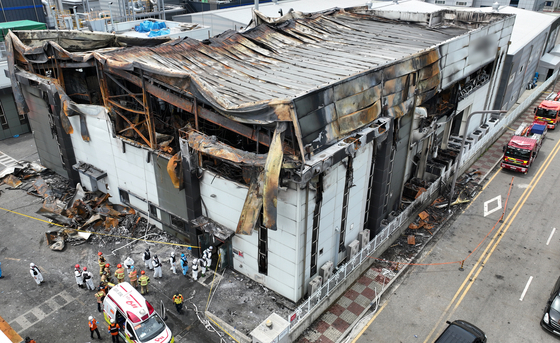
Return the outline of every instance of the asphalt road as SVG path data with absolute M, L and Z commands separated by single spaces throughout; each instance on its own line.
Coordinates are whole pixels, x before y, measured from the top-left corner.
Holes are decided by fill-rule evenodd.
M 395 287 L 367 324 L 352 341 L 361 343 L 372 342 L 433 342 L 448 325 L 444 322 L 459 319 L 468 321 L 476 325 L 486 333 L 489 342 L 555 342 L 559 340 L 539 327 L 546 302 L 554 284 L 560 275 L 560 226 L 559 222 L 560 186 L 558 179 L 560 167 L 560 131 L 549 132 L 538 157 L 530 171 L 525 175 L 497 169 L 490 175 L 483 189 L 466 210 L 451 223 L 440 229 L 437 239 L 432 241 L 417 261 L 418 265 L 412 266 L 399 285 Z M 451 262 L 465 260 L 463 271 L 459 270 L 460 264 Z M 503 221 L 499 222 L 506 200 L 507 204 Z

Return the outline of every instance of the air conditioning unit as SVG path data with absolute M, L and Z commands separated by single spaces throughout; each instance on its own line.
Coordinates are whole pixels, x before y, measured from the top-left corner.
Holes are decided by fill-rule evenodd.
M 320 288 L 322 285 L 322 278 L 321 276 L 317 276 L 311 280 L 308 285 L 308 296 L 310 296 L 320 289 Z
M 319 275 L 322 277 L 323 283 L 326 283 L 327 281 L 332 275 L 334 269 L 334 265 L 332 261 L 328 261 L 321 267 L 319 271 Z
M 476 142 L 480 141 L 480 140 L 485 133 L 477 129 L 471 135 L 472 138 L 475 139 Z
M 365 229 L 361 231 L 360 231 L 358 235 L 358 239 L 360 242 L 360 249 L 362 249 L 362 250 L 366 247 L 370 240 L 370 231 L 369 229 Z
M 354 240 L 349 244 L 347 249 L 348 255 L 348 260 L 352 259 L 355 256 L 359 253 L 360 249 L 360 243 L 358 240 Z
M 481 131 L 483 136 L 484 135 L 487 134 L 490 128 L 489 125 L 485 124 L 482 124 L 477 130 Z

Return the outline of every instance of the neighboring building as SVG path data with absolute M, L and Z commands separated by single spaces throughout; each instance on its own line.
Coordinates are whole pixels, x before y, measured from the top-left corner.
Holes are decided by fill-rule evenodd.
M 16 136 L 21 134 L 30 132 L 27 116 L 25 113 L 18 113 L 12 91 L 10 79 L 6 75 L 6 71 L 8 70 L 7 53 L 4 41 L 7 33 L 11 30 L 42 30 L 46 29 L 46 24 L 29 20 L 20 20 L 0 23 L 0 140 Z
M 553 7 L 553 1 L 543 0 L 426 0 L 426 2 L 435 4 L 440 5 L 448 6 L 465 7 L 491 7 L 495 4 L 497 4 L 501 7 L 505 6 L 509 6 L 533 11 L 541 11 L 545 8 L 545 4 L 548 7 Z
M 554 50 L 559 31 L 560 17 L 542 12 L 536 12 L 510 7 L 500 7 L 498 11 L 502 13 L 515 14 L 516 18 L 511 38 L 511 43 L 507 50 L 507 54 L 504 68 L 496 95 L 495 109 L 501 109 L 508 110 L 514 105 L 538 72 L 538 81 L 543 81 L 553 75 L 560 67 L 560 55 L 554 55 Z M 487 12 L 494 11 L 489 8 L 479 9 Z
M 235 7 L 207 11 L 177 15 L 173 16 L 173 20 L 181 22 L 192 23 L 209 26 L 211 29 L 211 35 L 216 36 L 228 30 L 238 31 L 246 28 L 253 19 L 253 9 L 255 8 L 254 4 Z M 259 4 L 258 10 L 261 14 L 272 18 L 281 16 L 292 11 L 308 13 L 322 11 L 337 8 L 353 7 L 366 5 L 367 0 L 346 0 L 341 2 L 340 0 L 286 0 Z M 193 2 L 186 2 L 187 5 Z
M 166 230 L 204 249 L 210 244 L 220 245 L 233 268 L 293 301 L 300 299 L 323 265 L 332 263 L 335 268 L 354 255 L 358 236 L 372 239 L 384 227 L 386 218 L 404 207 L 403 195 L 411 178 L 427 184 L 448 168 L 452 168 L 456 151 L 447 150 L 451 134 L 473 132 L 462 123 L 470 112 L 492 108 L 515 17 L 505 13 L 464 12 L 439 8 L 431 12 L 382 9 L 371 10 L 365 6 L 308 14 L 293 11 L 276 20 L 256 13 L 249 28 L 243 32 L 230 31 L 201 42 L 187 38 L 175 41 L 122 37 L 104 33 L 31 31 L 8 35 L 8 42 L 14 51 L 12 83 L 21 113 L 28 113 L 43 164 L 91 190 L 99 189 L 112 195 L 111 200 L 132 206 Z M 52 41 L 60 42 L 60 53 L 53 57 Z M 30 46 L 39 41 L 46 47 L 39 50 Z M 459 93 L 468 86 L 470 91 Z

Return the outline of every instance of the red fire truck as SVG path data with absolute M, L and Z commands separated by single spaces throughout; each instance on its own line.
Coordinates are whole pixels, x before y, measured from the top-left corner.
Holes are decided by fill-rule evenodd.
M 536 121 L 529 125 L 523 124 L 518 128 L 513 136 L 504 148 L 504 153 L 501 164 L 502 168 L 524 173 L 527 173 L 538 153 L 541 147 L 547 131 L 547 123 L 540 121 Z
M 549 129 L 554 129 L 560 120 L 560 92 L 556 93 L 552 93 L 545 98 L 539 106 L 535 108 L 535 112 L 534 119 L 546 122 Z

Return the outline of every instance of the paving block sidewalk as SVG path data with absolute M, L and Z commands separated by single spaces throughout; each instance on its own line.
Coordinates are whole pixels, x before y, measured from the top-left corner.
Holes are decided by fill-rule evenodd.
M 376 297 L 376 292 L 382 294 L 388 284 L 402 273 L 396 273 L 376 262 L 331 306 L 298 338 L 297 343 L 335 343 L 355 321 Z M 510 139 L 517 128 L 523 123 L 533 123 L 534 109 L 551 91 L 547 90 L 530 106 L 525 111 L 504 133 L 499 139 L 495 141 L 479 159 L 470 167 L 469 171 L 475 169 L 481 172 L 479 179 L 491 172 L 503 155 L 503 147 Z M 404 270 L 407 265 L 403 265 Z M 560 85 L 556 90 L 560 89 Z

